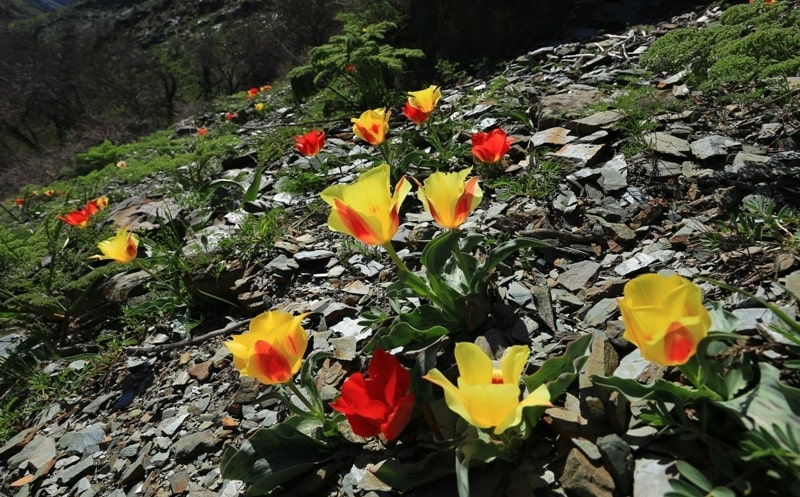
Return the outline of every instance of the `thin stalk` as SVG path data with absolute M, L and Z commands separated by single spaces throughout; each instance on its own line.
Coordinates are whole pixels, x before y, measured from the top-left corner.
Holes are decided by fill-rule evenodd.
M 164 280 L 147 268 L 137 259 L 132 260 L 136 266 L 140 269 L 148 274 L 156 281 L 163 283 L 165 281 Z
M 300 399 L 300 400 L 303 405 L 307 408 L 309 412 L 320 418 L 324 420 L 324 415 L 317 410 L 312 403 L 302 391 L 291 380 L 284 384 Z
M 391 241 L 384 243 L 383 248 L 385 249 L 397 266 L 401 271 L 410 272 L 409 270 L 402 260 L 401 260 L 391 244 Z

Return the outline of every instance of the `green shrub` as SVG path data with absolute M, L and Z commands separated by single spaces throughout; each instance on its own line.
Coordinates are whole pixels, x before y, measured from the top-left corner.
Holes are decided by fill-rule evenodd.
M 390 103 L 397 100 L 396 79 L 406 68 L 406 61 L 413 59 L 421 59 L 425 56 L 421 50 L 394 47 L 380 42 L 385 39 L 388 32 L 396 28 L 396 24 L 386 21 L 362 27 L 354 15 L 341 14 L 336 18 L 344 22 L 343 33 L 332 36 L 326 44 L 314 48 L 310 51 L 308 64 L 294 68 L 288 75 L 296 99 L 302 100 L 321 91 L 327 113 L 338 110 L 364 110 L 370 108 L 386 107 Z
M 771 77 L 796 75 L 800 69 L 800 9 L 787 10 L 787 4 L 777 3 L 768 6 L 755 2 L 730 7 L 721 17 L 719 24 L 701 28 L 692 27 L 675 30 L 656 40 L 642 56 L 641 61 L 647 68 L 662 73 L 671 74 L 689 69 L 694 82 L 706 90 L 730 85 L 741 85 Z

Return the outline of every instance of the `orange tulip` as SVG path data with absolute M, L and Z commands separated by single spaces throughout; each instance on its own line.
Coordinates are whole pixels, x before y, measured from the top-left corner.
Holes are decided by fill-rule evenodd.
M 472 150 L 473 154 L 477 159 L 486 164 L 495 164 L 499 162 L 510 148 L 512 141 L 503 130 L 498 128 L 488 133 L 483 132 L 479 132 L 472 135 Z
M 250 324 L 248 333 L 233 335 L 231 340 L 223 343 L 233 355 L 234 365 L 241 375 L 253 377 L 267 385 L 287 383 L 300 368 L 308 342 L 308 336 L 301 323 L 308 313 L 294 317 L 286 312 L 274 310 L 263 313 L 253 319 Z
M 363 173 L 353 185 L 333 185 L 320 192 L 321 199 L 333 207 L 328 219 L 328 225 L 331 230 L 346 233 L 369 245 L 384 245 L 391 241 L 399 226 L 399 209 L 412 186 L 403 176 L 394 188 L 394 193 L 390 194 L 390 168 L 388 164 L 383 164 Z
M 363 140 L 373 145 L 379 145 L 384 142 L 389 127 L 388 123 L 391 113 L 384 108 L 379 108 L 372 110 L 368 110 L 362 113 L 359 118 L 351 118 L 351 122 L 354 123 L 353 130 L 354 134 Z
M 313 130 L 313 129 L 304 135 L 300 135 L 294 136 L 297 150 L 304 156 L 311 157 L 318 155 L 324 144 L 325 140 L 325 132 L 321 130 Z

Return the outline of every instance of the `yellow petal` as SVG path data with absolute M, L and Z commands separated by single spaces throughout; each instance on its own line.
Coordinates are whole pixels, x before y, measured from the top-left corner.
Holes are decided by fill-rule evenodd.
M 492 360 L 484 352 L 478 345 L 470 342 L 456 342 L 454 353 L 460 376 L 459 379 L 459 384 L 492 384 L 493 372 Z
M 505 421 L 516 409 L 519 404 L 520 389 L 518 385 L 504 384 L 464 384 L 459 378 L 459 387 L 460 397 L 469 415 L 468 422 L 479 428 L 485 428 L 496 427 Z
M 434 109 L 438 101 L 441 97 L 441 91 L 439 87 L 434 85 L 432 85 L 427 88 L 422 90 L 412 92 L 408 92 L 408 102 L 414 107 L 427 114 L 431 113 Z
M 530 353 L 529 347 L 522 345 L 517 345 L 509 348 L 505 354 L 501 361 L 501 367 L 504 384 L 518 385 L 523 371 Z
M 522 402 L 518 403 L 517 407 L 503 420 L 495 427 L 494 433 L 499 435 L 509 428 L 515 426 L 522 421 L 523 408 L 535 406 L 551 406 L 550 394 L 545 384 L 543 384 L 526 397 Z
M 458 388 L 437 369 L 435 368 L 429 371 L 423 378 L 439 386 L 443 389 L 447 406 L 454 412 L 471 424 L 475 424 Z

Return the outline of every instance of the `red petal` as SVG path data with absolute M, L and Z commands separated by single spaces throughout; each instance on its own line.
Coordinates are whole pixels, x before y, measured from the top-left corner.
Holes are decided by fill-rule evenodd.
M 290 365 L 287 359 L 275 348 L 265 341 L 255 341 L 254 349 L 255 353 L 251 358 L 251 362 L 254 362 L 259 371 L 271 381 L 275 383 L 284 383 L 290 379 L 292 375 Z

